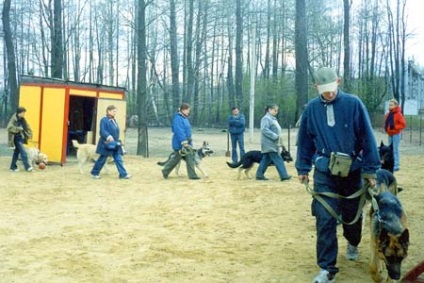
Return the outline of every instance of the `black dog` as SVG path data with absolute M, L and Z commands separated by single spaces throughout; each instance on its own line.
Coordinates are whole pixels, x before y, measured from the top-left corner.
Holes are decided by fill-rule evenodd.
M 384 144 L 382 140 L 381 143 L 378 149 L 379 149 L 379 153 L 381 162 L 381 168 L 390 171 L 392 174 L 394 171 L 394 159 L 393 148 L 393 144 L 387 145 Z
M 263 155 L 261 151 L 255 150 L 253 151 L 249 151 L 244 155 L 242 157 L 239 162 L 235 164 L 228 162 L 226 162 L 229 167 L 234 168 L 239 168 L 238 177 L 239 180 L 240 178 L 241 172 L 244 170 L 245 175 L 250 178 L 249 173 L 255 162 L 256 163 L 260 163 L 261 159 L 262 159 Z M 289 162 L 293 161 L 293 159 L 289 151 L 287 151 L 285 147 L 282 147 L 281 157 L 285 162 Z M 271 165 L 273 165 L 272 162 Z

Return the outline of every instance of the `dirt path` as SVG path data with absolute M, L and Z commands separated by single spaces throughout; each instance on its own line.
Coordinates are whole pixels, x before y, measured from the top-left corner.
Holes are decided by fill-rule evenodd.
M 204 166 L 211 177 L 192 182 L 173 173 L 167 181 L 163 179 L 157 161 L 163 159 L 169 151 L 169 129 L 151 129 L 150 134 L 151 158 L 146 159 L 133 155 L 125 156 L 125 165 L 134 178 L 127 180 L 118 180 L 116 170 L 98 180 L 79 174 L 75 160 L 71 159 L 65 166 L 51 166 L 42 171 L 12 173 L 8 171 L 10 155 L 0 157 L 0 241 L 0 282 L 70 283 L 81 282 L 91 283 L 156 282 L 201 283 L 238 282 L 242 283 L 309 282 L 318 270 L 315 263 L 315 237 L 314 220 L 310 214 L 310 197 L 296 180 L 281 183 L 275 170 L 271 167 L 266 175 L 272 179 L 266 182 L 259 182 L 245 178 L 236 180 L 237 170 L 225 166 L 226 135 L 218 130 L 195 131 L 196 145 L 207 139 L 216 152 L 215 156 L 204 160 Z M 402 143 L 402 170 L 397 173 L 398 183 L 405 189 L 399 196 L 408 213 L 411 237 L 410 256 L 405 260 L 403 270 L 407 270 L 424 258 L 424 248 L 422 238 L 424 231 L 423 221 L 424 183 L 420 177 L 424 171 L 422 150 Z M 346 244 L 340 234 L 338 266 L 341 270 L 337 277 L 337 283 L 371 282 L 368 270 L 369 251 L 369 231 L 367 227 L 360 248 L 360 259 L 356 262 L 347 261 L 343 256 Z M 128 131 L 127 145 L 131 153 L 135 152 L 135 131 Z M 254 133 L 256 142 L 247 143 L 247 149 L 258 149 L 258 133 Z M 286 165 L 290 174 L 296 175 L 292 162 Z M 296 150 L 292 143 L 291 150 L 293 155 Z M 91 164 L 84 169 L 90 170 Z

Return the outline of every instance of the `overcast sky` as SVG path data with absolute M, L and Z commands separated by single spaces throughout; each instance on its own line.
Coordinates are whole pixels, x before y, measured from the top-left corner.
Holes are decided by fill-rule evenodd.
M 409 39 L 408 42 L 406 52 L 406 58 L 410 59 L 414 58 L 417 63 L 422 67 L 424 67 L 424 13 L 424 0 L 407 0 L 408 10 L 408 26 L 407 28 L 410 33 L 413 33 L 413 38 Z

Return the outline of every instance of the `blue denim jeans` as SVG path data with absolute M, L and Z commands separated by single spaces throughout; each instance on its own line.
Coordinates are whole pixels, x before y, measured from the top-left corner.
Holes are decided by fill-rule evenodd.
M 231 155 L 233 163 L 237 163 L 238 161 L 237 148 L 237 144 L 238 144 L 240 152 L 240 158 L 245 154 L 244 143 L 244 133 L 240 134 L 231 134 L 232 153 L 232 155 Z
M 400 160 L 399 147 L 401 138 L 401 134 L 395 134 L 397 135 L 389 136 L 388 137 L 388 141 L 389 145 L 392 144 L 393 144 L 394 163 L 394 170 L 399 170 L 400 166 Z
M 119 177 L 121 178 L 127 176 L 127 172 L 123 165 L 123 161 L 122 156 L 119 152 L 120 151 L 111 151 L 111 154 L 113 158 L 119 173 Z M 93 175 L 99 175 L 101 170 L 106 162 L 109 155 L 100 155 L 100 156 L 96 161 L 91 171 L 92 176 Z
M 267 153 L 263 153 L 263 156 L 256 173 L 256 178 L 263 178 L 266 171 L 269 165 L 273 162 L 281 179 L 286 178 L 289 176 L 285 167 L 284 162 L 281 156 L 281 155 L 276 152 L 269 152 Z
M 337 230 L 337 221 L 318 200 L 313 199 L 312 204 L 312 214 L 316 219 L 316 230 L 317 235 L 316 250 L 317 263 L 320 268 L 328 271 L 332 274 L 336 274 L 339 270 L 336 266 L 337 262 L 338 249 Z M 361 188 L 362 184 L 361 174 L 360 170 L 355 171 L 350 173 L 349 176 L 344 178 L 335 176 L 315 170 L 314 173 L 314 191 L 319 192 L 330 192 L 345 196 L 349 196 Z M 359 198 L 351 199 L 338 199 L 322 196 L 331 208 L 346 222 L 351 222 L 355 217 L 358 211 L 359 203 Z M 343 224 L 343 235 L 350 244 L 357 247 L 361 240 L 362 228 L 362 215 L 357 222 L 351 225 L 347 225 Z
M 31 166 L 29 163 L 27 153 L 23 145 L 23 141 L 21 137 L 17 135 L 15 135 L 14 139 L 14 143 L 15 147 L 10 166 L 10 169 L 13 170 L 17 169 L 17 163 L 20 153 L 24 166 L 25 170 L 28 170 Z

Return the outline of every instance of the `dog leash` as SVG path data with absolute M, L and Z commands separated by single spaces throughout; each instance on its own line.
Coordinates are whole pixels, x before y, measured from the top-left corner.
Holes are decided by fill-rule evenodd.
M 310 187 L 308 182 L 304 182 L 307 192 L 312 195 L 312 197 L 321 203 L 324 207 L 337 221 L 346 225 L 351 225 L 357 222 L 362 214 L 362 209 L 365 204 L 366 200 L 366 193 L 368 190 L 369 185 L 365 185 L 359 190 L 349 196 L 343 196 L 335 193 L 327 192 L 316 192 Z M 360 197 L 358 209 L 354 219 L 350 222 L 345 222 L 324 199 L 322 196 L 339 199 L 352 199 Z M 375 204 L 376 202 L 374 198 Z

